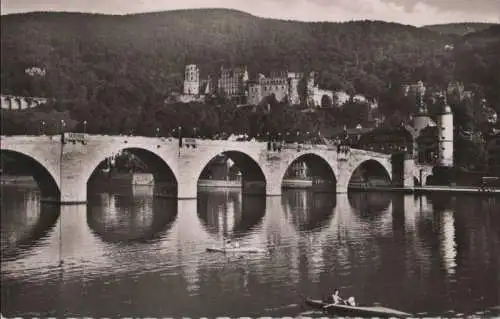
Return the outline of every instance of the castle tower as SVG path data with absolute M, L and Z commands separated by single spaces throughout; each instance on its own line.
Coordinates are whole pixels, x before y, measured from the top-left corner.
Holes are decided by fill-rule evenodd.
M 200 86 L 200 75 L 198 66 L 194 64 L 189 64 L 191 65 L 186 65 L 185 70 L 184 86 L 184 90 L 183 93 L 187 95 L 197 95 L 199 94 Z
M 417 111 L 413 118 L 413 127 L 417 133 L 417 137 L 419 135 L 422 130 L 428 126 L 429 126 L 429 115 L 426 107 L 424 103 L 424 97 L 423 92 L 425 91 L 419 91 L 416 95 L 416 101 Z
M 415 95 L 415 99 L 417 111 L 413 117 L 413 127 L 415 134 L 413 137 L 413 155 L 418 159 L 420 146 L 418 143 L 418 139 L 421 133 L 426 127 L 431 126 L 435 126 L 431 119 L 428 112 L 427 108 L 424 102 L 424 96 L 426 88 L 420 80 L 413 88 L 413 92 Z
M 296 74 L 292 73 L 290 73 L 289 72 L 287 81 L 288 85 L 288 97 L 290 104 L 294 105 L 295 104 L 300 104 L 300 97 L 299 90 L 300 76 Z
M 315 86 L 315 82 L 316 72 L 312 71 L 311 71 L 307 79 L 307 88 L 308 92 L 313 90 Z
M 438 139 L 439 137 L 438 145 L 439 149 L 438 154 L 438 165 L 443 166 L 447 166 L 449 167 L 454 165 L 454 129 L 453 114 L 450 107 L 447 102 L 446 93 L 443 93 L 440 98 L 440 105 L 438 117 Z

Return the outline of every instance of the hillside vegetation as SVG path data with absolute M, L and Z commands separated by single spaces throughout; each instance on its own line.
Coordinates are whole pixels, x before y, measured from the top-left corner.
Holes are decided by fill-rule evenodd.
M 265 73 L 275 70 L 306 71 L 315 70 L 319 72 L 318 82 L 322 88 L 358 93 L 381 100 L 381 108 L 388 119 L 398 113 L 402 106 L 398 99 L 386 98 L 396 93 L 401 84 L 421 80 L 432 87 L 445 87 L 452 79 L 463 81 L 467 87 L 483 94 L 493 106 L 500 106 L 499 81 L 500 32 L 495 26 L 463 37 L 444 35 L 428 29 L 384 22 L 366 21 L 339 23 L 310 23 L 259 18 L 239 11 L 220 9 L 200 9 L 118 16 L 72 13 L 32 13 L 1 16 L 1 89 L 3 94 L 53 97 L 59 102 L 52 107 L 59 112 L 69 111 L 70 117 L 77 121 L 89 120 L 89 130 L 96 132 L 116 132 L 126 130 L 153 131 L 152 127 L 161 127 L 163 132 L 176 128 L 183 120 L 181 108 L 166 112 L 162 102 L 170 92 L 182 90 L 184 64 L 199 63 L 203 76 L 216 72 L 222 66 L 247 65 L 252 77 L 258 72 Z M 194 117 L 217 123 L 233 121 L 233 117 L 211 109 L 209 113 Z M 46 68 L 46 76 L 27 76 L 24 71 L 33 66 Z M 300 114 L 293 117 L 299 122 L 308 122 L 299 118 L 313 116 Z M 454 45 L 454 50 L 445 49 L 450 44 Z M 29 123 L 31 131 L 38 124 Z M 17 125 L 9 125 L 15 133 Z M 232 131 L 230 122 L 227 129 Z
M 429 30 L 443 34 L 464 36 L 464 35 L 484 30 L 499 24 L 489 23 L 450 23 L 444 24 L 428 25 L 423 27 Z

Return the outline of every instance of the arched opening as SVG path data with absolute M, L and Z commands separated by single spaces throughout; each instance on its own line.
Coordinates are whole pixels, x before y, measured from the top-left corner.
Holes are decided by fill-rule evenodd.
M 289 189 L 283 193 L 282 200 L 282 204 L 284 212 L 298 231 L 319 231 L 329 224 L 329 222 L 333 216 L 333 212 L 336 205 L 336 196 L 324 193 L 315 193 L 310 190 L 300 189 Z
M 41 194 L 32 188 L 28 187 L 2 187 L 1 210 L 1 255 L 2 261 L 15 260 L 22 257 L 35 247 L 42 239 L 47 237 L 56 224 L 60 213 L 60 206 L 48 203 L 41 203 Z
M 416 138 L 416 148 L 417 154 L 415 154 L 417 158 L 417 162 L 423 164 L 434 164 L 438 158 L 439 154 L 439 140 L 438 131 L 437 127 L 433 126 L 428 126 L 424 128 Z
M 25 154 L 8 150 L 1 150 L 0 154 L 1 158 L 1 175 L 2 189 L 10 187 L 18 188 L 35 187 L 42 195 L 43 200 L 58 202 L 60 198 L 60 192 L 56 178 L 48 169 L 35 159 Z
M 266 197 L 247 195 L 238 190 L 223 190 L 219 189 L 208 192 L 202 192 L 198 195 L 197 208 L 197 214 L 207 232 L 218 239 L 227 238 L 242 238 L 247 236 L 262 223 L 266 209 Z
M 159 156 L 150 151 L 138 148 L 125 148 L 118 152 L 107 157 L 101 161 L 91 174 L 87 182 L 87 193 L 90 200 L 92 196 L 106 192 L 116 193 L 133 191 L 131 195 L 138 194 L 145 194 L 149 193 L 152 196 L 171 198 L 177 198 L 177 180 L 174 173 L 165 161 Z
M 282 188 L 289 189 L 298 188 L 307 188 L 315 191 L 328 192 L 336 192 L 336 179 L 335 174 L 329 164 L 321 157 L 315 154 L 308 153 L 300 156 L 292 162 L 285 172 L 282 182 Z
M 220 154 L 211 159 L 202 171 L 198 179 L 198 192 L 206 192 L 215 187 L 243 189 L 244 194 L 265 194 L 266 186 L 266 180 L 263 172 L 258 163 L 245 153 L 234 151 L 228 151 Z
M 418 178 L 414 176 L 413 178 L 414 182 L 414 186 L 417 187 L 421 187 L 422 185 L 419 179 Z
M 113 194 L 104 193 L 99 195 L 98 200 L 93 200 L 87 204 L 87 224 L 92 231 L 105 242 L 126 244 L 135 243 L 146 243 L 164 237 L 174 224 L 178 213 L 177 200 L 170 198 L 162 198 L 154 197 L 150 194 L 134 194 L 132 189 L 129 193 Z
M 333 105 L 333 101 L 331 97 L 325 94 L 325 95 L 322 96 L 321 101 L 321 107 L 324 108 L 331 108 Z
M 361 163 L 353 172 L 350 178 L 348 186 L 349 189 L 358 190 L 370 189 L 383 187 L 391 184 L 391 179 L 388 171 L 382 164 L 375 160 L 368 160 Z

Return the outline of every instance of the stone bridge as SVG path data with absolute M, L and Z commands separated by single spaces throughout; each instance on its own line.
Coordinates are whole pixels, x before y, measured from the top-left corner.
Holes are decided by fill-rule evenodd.
M 130 151 L 144 158 L 159 162 L 164 169 L 154 172 L 155 177 L 169 180 L 176 185 L 178 199 L 197 198 L 197 182 L 203 170 L 217 155 L 224 154 L 233 160 L 242 172 L 243 179 L 242 184 L 243 190 L 259 192 L 266 195 L 280 195 L 283 179 L 287 170 L 293 162 L 299 159 L 308 162 L 313 176 L 313 184 L 323 184 L 328 179 L 331 192 L 346 193 L 353 173 L 358 167 L 365 165 L 368 172 L 375 170 L 382 172 L 393 185 L 413 187 L 415 178 L 419 177 L 417 168 L 413 160 L 405 160 L 397 165 L 393 165 L 391 155 L 356 149 L 338 152 L 337 147 L 322 145 L 288 145 L 276 150 L 270 150 L 267 142 L 188 139 L 161 138 L 156 137 L 92 135 L 77 133 L 65 133 L 60 135 L 44 136 L 1 136 L 1 152 L 13 152 L 29 157 L 45 174 L 42 179 L 51 183 L 57 191 L 56 200 L 63 204 L 87 202 L 87 182 L 100 163 L 124 150 Z

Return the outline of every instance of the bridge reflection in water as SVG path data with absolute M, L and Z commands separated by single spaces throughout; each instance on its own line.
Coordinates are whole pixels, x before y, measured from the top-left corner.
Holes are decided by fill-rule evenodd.
M 425 312 L 430 315 L 453 315 L 476 312 L 497 305 L 499 296 L 497 279 L 499 274 L 500 226 L 497 200 L 463 196 L 457 198 L 419 197 L 382 193 L 353 193 L 334 196 L 302 190 L 287 191 L 280 197 L 245 196 L 239 191 L 221 191 L 201 193 L 198 200 L 175 200 L 152 198 L 146 188 L 91 195 L 89 205 L 59 207 L 40 205 L 38 192 L 4 187 L 2 198 L 2 310 L 6 316 L 18 316 L 36 313 L 44 315 L 140 316 L 199 316 L 292 315 L 301 312 L 267 311 L 299 302 L 301 293 L 319 297 L 334 286 L 341 287 L 344 295 L 354 295 L 365 303 L 379 302 L 412 312 Z M 207 254 L 205 248 L 219 244 L 222 235 L 238 238 L 246 245 L 272 249 L 269 254 L 241 255 Z
M 210 234 L 215 235 L 214 239 L 231 238 L 243 238 L 262 223 L 266 210 L 266 198 L 260 196 L 246 195 L 239 191 L 223 190 L 221 191 L 215 191 L 200 193 L 197 203 L 197 210 L 198 216 L 201 220 L 204 227 Z
M 10 260 L 20 258 L 36 247 L 39 243 L 47 238 L 54 227 L 59 216 L 59 207 L 51 204 L 40 204 L 41 195 L 37 192 L 34 192 L 32 188 L 10 188 L 6 187 L 2 189 L 1 214 L 1 256 L 2 260 Z M 19 198 L 19 201 L 12 201 L 4 200 L 4 198 Z
M 87 210 L 87 222 L 90 229 L 105 242 L 118 243 L 123 243 L 146 242 L 163 237 L 172 226 L 177 216 L 177 200 L 173 199 L 167 199 L 153 198 L 152 193 L 152 187 L 146 186 L 133 186 L 129 191 L 124 194 L 117 194 L 103 193 L 98 195 L 96 200 L 91 200 Z M 151 194 L 147 191 L 151 189 Z

